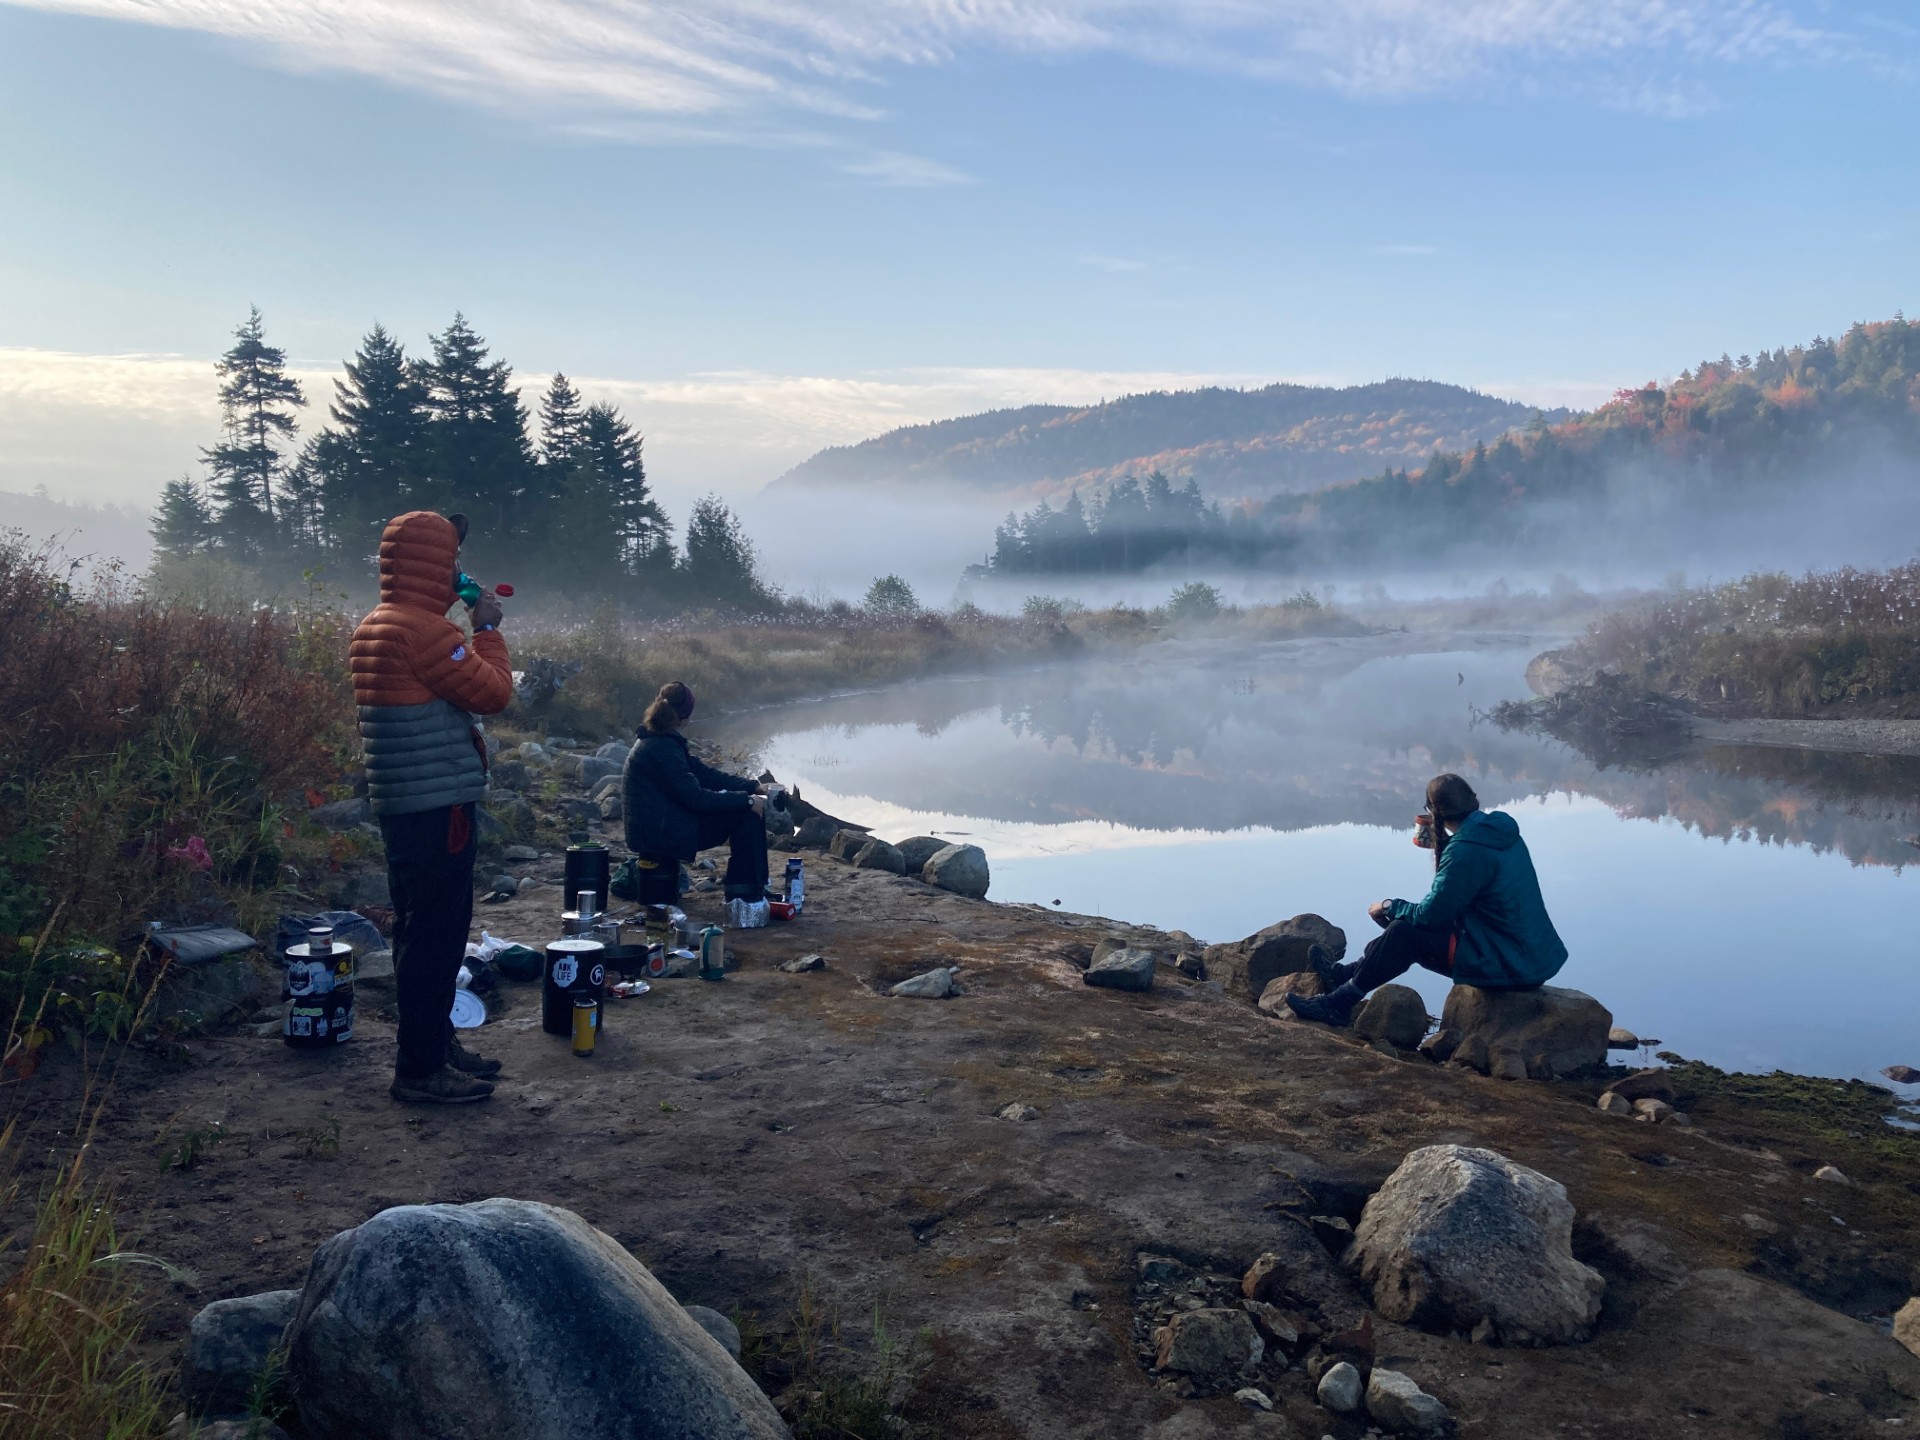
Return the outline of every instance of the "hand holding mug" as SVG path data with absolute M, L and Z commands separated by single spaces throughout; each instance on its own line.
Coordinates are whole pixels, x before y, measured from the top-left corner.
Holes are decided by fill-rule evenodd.
M 476 628 L 492 626 L 496 627 L 503 621 L 504 615 L 503 608 L 495 591 L 491 589 L 483 590 L 480 600 L 473 607 L 473 622 Z

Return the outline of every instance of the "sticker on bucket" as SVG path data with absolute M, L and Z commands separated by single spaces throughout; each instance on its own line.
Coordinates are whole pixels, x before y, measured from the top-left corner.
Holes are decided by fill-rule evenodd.
M 554 984 L 563 989 L 572 986 L 579 973 L 578 961 L 573 956 L 563 955 L 553 960 L 552 979 Z

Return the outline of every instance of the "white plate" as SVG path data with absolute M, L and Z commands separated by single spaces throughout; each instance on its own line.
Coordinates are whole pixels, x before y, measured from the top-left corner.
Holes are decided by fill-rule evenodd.
M 484 1001 L 470 990 L 456 990 L 451 1011 L 451 1020 L 456 1029 L 480 1028 L 486 1022 L 487 1014 Z

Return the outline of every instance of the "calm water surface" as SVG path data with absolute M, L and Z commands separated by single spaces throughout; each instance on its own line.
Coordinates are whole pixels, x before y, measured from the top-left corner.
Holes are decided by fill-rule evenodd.
M 1556 741 L 1500 732 L 1473 712 L 1526 693 L 1522 671 L 1541 641 L 1484 635 L 1432 654 L 1394 638 L 1155 648 L 1121 663 L 1093 662 L 1016 675 L 921 684 L 731 717 L 724 739 L 756 748 L 772 770 L 826 809 L 896 840 L 917 832 L 965 836 L 987 850 L 995 896 L 1185 930 L 1206 942 L 1234 939 L 1300 911 L 1318 911 L 1346 929 L 1355 948 L 1374 932 L 1365 906 L 1382 895 L 1420 896 L 1431 878 L 1431 856 L 1411 846 L 1411 819 L 1431 774 L 1455 769 L 1521 824 L 1570 959 L 1558 982 L 1595 994 L 1622 1024 L 1683 1054 L 1730 1068 L 1876 1078 L 1882 1065 L 1920 1062 L 1920 885 L 1903 866 L 1920 860 L 1920 761 L 1734 746 L 1662 768 L 1603 768 Z M 1446 982 L 1417 970 L 1411 978 L 1437 1014 Z

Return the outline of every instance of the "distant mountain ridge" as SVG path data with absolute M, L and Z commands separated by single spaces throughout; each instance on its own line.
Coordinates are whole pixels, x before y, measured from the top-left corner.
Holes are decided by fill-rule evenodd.
M 933 486 L 1012 500 L 1058 496 L 1160 471 L 1177 481 L 1194 480 L 1207 500 L 1264 499 L 1422 462 L 1435 450 L 1463 450 L 1529 424 L 1538 413 L 1551 422 L 1567 417 L 1439 381 L 1392 379 L 1344 388 L 1280 383 L 1251 391 L 1219 388 L 1137 394 L 1089 407 L 1032 405 L 902 428 L 854 445 L 824 449 L 773 482 L 781 487 Z

